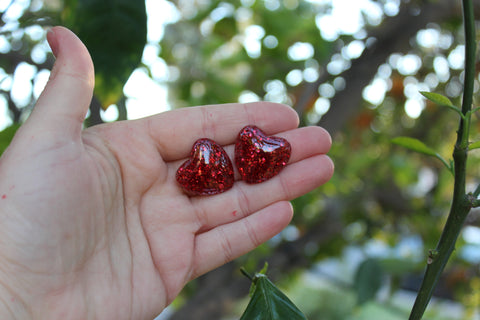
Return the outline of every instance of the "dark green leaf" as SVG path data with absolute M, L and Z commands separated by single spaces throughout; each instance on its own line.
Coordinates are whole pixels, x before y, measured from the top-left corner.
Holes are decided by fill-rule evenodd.
M 357 300 L 360 305 L 371 300 L 375 298 L 376 295 L 382 284 L 383 273 L 383 269 L 379 263 L 376 259 L 367 259 L 361 263 L 357 269 L 355 276 L 354 283 L 354 288 L 357 294 Z
M 393 257 L 384 258 L 377 260 L 383 270 L 390 275 L 402 275 L 419 270 L 419 269 L 423 268 L 423 264 L 419 263 L 413 259 L 411 259 L 404 257 L 400 258 L 396 257 L 392 258 Z
M 432 156 L 437 156 L 437 152 L 424 144 L 424 143 L 417 139 L 409 137 L 398 137 L 391 140 L 392 143 L 399 145 L 411 150 L 424 154 Z
M 293 303 L 286 295 L 282 292 L 263 274 L 256 274 L 252 285 L 254 286 L 254 291 L 249 303 L 240 320 L 281 320 L 285 319 L 292 320 L 306 320 L 305 316 Z
M 214 27 L 213 29 L 213 33 L 219 36 L 225 41 L 227 41 L 234 37 L 238 32 L 236 24 L 236 20 L 232 17 L 225 17 L 217 22 Z
M 73 30 L 86 45 L 92 57 L 95 67 L 95 94 L 100 101 L 104 109 L 119 100 L 123 93 L 123 87 L 132 72 L 140 63 L 146 40 L 147 31 L 145 1 L 141 0 L 107 0 L 103 1 L 91 0 L 66 0 L 62 15 L 65 25 Z
M 9 145 L 20 125 L 18 124 L 14 124 L 1 131 L 0 134 L 0 156 L 4 152 Z
M 426 98 L 431 101 L 439 105 L 447 106 L 456 108 L 450 100 L 446 97 L 440 94 L 431 92 L 421 91 L 420 93 Z

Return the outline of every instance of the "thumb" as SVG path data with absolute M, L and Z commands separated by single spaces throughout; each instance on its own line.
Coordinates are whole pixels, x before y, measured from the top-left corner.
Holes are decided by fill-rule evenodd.
M 38 135 L 41 131 L 54 135 L 57 140 L 63 138 L 70 139 L 80 137 L 82 125 L 87 111 L 91 101 L 94 84 L 94 70 L 92 61 L 87 49 L 78 37 L 71 31 L 63 27 L 54 27 L 47 34 L 48 41 L 56 60 L 48 82 L 37 102 L 26 124 L 31 129 L 36 130 Z

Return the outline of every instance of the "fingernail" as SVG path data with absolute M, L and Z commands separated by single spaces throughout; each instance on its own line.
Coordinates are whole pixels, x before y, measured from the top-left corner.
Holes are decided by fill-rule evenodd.
M 288 203 L 290 206 L 292 214 L 294 212 L 294 208 L 292 203 L 289 201 L 288 202 Z
M 53 28 L 49 28 L 47 31 L 47 40 L 54 56 L 56 57 L 58 52 L 58 43 L 55 32 Z

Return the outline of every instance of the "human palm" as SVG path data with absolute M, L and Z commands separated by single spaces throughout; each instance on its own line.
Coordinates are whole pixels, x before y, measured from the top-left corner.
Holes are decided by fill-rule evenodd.
M 329 179 L 334 166 L 325 154 L 330 146 L 330 138 L 324 130 L 317 127 L 296 129 L 298 122 L 295 112 L 287 107 L 271 103 L 235 104 L 189 108 L 164 113 L 142 119 L 95 126 L 82 131 L 82 122 L 91 98 L 93 82 L 93 68 L 87 52 L 79 40 L 65 28 L 54 28 L 48 39 L 57 58 L 50 81 L 27 122 L 20 130 L 0 161 L 0 294 L 3 307 L 0 313 L 21 318 L 52 319 L 151 319 L 170 303 L 188 281 L 247 252 L 282 230 L 290 221 L 293 212 L 288 201 L 315 188 Z M 195 139 L 207 137 L 223 145 L 233 159 L 233 144 L 239 129 L 248 124 L 255 124 L 268 133 L 285 137 L 292 144 L 292 155 L 288 166 L 276 177 L 262 184 L 249 185 L 237 180 L 232 189 L 219 195 L 204 197 L 191 197 L 185 194 L 175 181 L 175 171 L 188 156 Z

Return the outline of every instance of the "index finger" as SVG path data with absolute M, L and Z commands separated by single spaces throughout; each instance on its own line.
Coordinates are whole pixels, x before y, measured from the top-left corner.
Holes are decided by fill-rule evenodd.
M 141 124 L 146 126 L 149 135 L 155 141 L 164 161 L 176 160 L 187 157 L 194 142 L 201 138 L 211 138 L 221 145 L 226 145 L 234 142 L 239 131 L 246 125 L 256 125 L 268 134 L 274 134 L 296 128 L 299 122 L 298 115 L 291 107 L 281 104 L 269 102 L 256 102 L 247 104 L 237 103 L 184 108 L 160 114 L 140 120 L 146 122 Z

